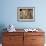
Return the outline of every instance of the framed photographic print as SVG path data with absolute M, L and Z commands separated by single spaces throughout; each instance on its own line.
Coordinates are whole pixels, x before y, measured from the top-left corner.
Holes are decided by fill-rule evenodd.
M 17 10 L 17 20 L 19 21 L 28 22 L 35 21 L 35 8 L 33 7 L 18 7 Z

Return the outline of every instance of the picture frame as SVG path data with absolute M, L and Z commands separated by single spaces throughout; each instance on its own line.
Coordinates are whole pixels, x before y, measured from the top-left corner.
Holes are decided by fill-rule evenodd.
M 18 7 L 17 10 L 17 21 L 28 22 L 34 22 L 35 20 L 35 7 Z

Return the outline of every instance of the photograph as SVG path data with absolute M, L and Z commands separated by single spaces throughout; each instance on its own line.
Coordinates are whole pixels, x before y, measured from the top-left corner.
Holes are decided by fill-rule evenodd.
M 34 10 L 35 12 L 34 7 L 18 7 L 17 10 L 17 20 L 20 21 L 26 21 L 24 22 L 29 21 L 34 21 L 35 19 L 34 20 L 35 16 Z

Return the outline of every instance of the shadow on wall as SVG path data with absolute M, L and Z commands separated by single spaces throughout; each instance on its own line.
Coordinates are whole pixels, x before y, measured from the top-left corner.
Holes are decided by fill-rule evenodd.
M 4 35 L 1 33 L 7 31 L 3 29 L 6 28 L 4 24 L 0 24 L 0 43 L 2 43 L 2 36 Z

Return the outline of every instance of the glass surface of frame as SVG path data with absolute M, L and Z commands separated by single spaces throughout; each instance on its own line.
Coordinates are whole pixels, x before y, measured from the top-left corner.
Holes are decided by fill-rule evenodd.
M 19 21 L 28 22 L 35 21 L 35 7 L 18 7 L 17 10 L 17 20 Z

